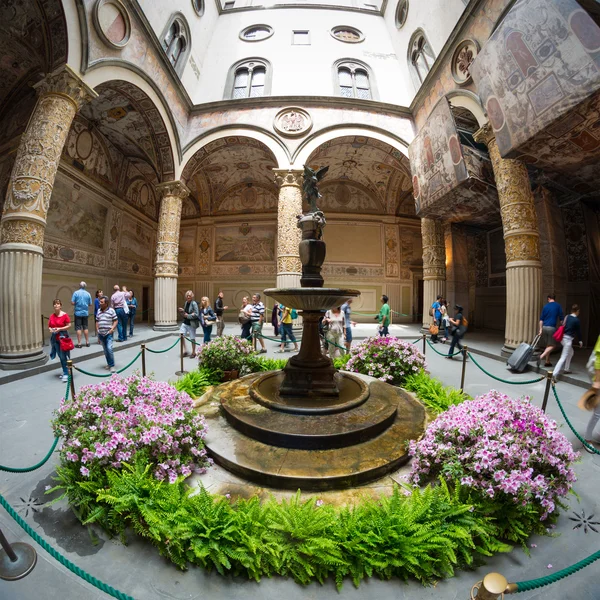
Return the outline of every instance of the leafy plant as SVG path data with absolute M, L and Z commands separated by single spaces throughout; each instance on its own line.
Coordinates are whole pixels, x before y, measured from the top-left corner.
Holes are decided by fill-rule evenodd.
M 236 336 L 223 336 L 215 338 L 208 343 L 203 345 L 198 352 L 198 363 L 200 367 L 211 370 L 215 372 L 232 371 L 244 371 L 250 357 L 254 355 L 251 344 L 247 340 L 243 340 Z
M 407 376 L 403 383 L 403 387 L 409 391 L 414 392 L 428 410 L 438 415 L 446 411 L 452 406 L 460 404 L 466 400 L 472 399 L 469 395 L 455 388 L 444 386 L 440 380 L 431 377 L 425 370 Z
M 268 358 L 256 355 L 251 357 L 247 364 L 250 372 L 260 372 L 276 370 L 280 370 L 284 368 L 287 363 L 287 359 Z
M 418 372 L 426 367 L 425 356 L 412 344 L 394 337 L 372 337 L 364 340 L 351 348 L 351 356 L 346 365 L 346 370 L 356 372 L 378 378 L 382 381 L 398 385 L 410 374 Z
M 208 368 L 200 368 L 186 374 L 180 379 L 173 383 L 174 387 L 181 392 L 185 392 L 194 399 L 200 397 L 208 387 L 221 383 L 220 373 Z
M 345 370 L 347 364 L 351 357 L 352 356 L 348 353 L 347 353 L 333 359 L 333 364 L 336 369 Z

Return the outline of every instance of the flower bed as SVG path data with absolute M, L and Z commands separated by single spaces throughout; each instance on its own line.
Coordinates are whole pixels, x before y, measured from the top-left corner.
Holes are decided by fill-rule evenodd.
M 345 370 L 375 377 L 382 381 L 397 385 L 401 384 L 408 375 L 426 368 L 425 356 L 412 344 L 394 337 L 370 337 L 351 348 L 351 356 L 345 366 Z
M 410 452 L 414 459 L 410 480 L 416 485 L 441 475 L 448 480 L 458 481 L 465 486 L 502 504 L 511 504 L 527 508 L 535 508 L 541 520 L 547 520 L 570 490 L 576 476 L 571 465 L 579 457 L 565 436 L 558 431 L 557 424 L 526 399 L 514 399 L 493 390 L 481 397 L 452 407 L 436 419 L 428 428 L 423 439 L 416 443 L 411 441 Z
M 86 479 L 102 480 L 108 466 L 120 470 L 122 463 L 134 461 L 137 453 L 144 451 L 156 479 L 174 482 L 180 476 L 186 477 L 194 471 L 203 470 L 206 463 L 203 441 L 206 431 L 203 417 L 192 411 L 192 399 L 185 393 L 178 392 L 169 384 L 136 375 L 123 379 L 114 377 L 102 383 L 83 387 L 75 398 L 67 401 L 63 399 L 53 422 L 54 434 L 63 436 L 63 444 L 60 452 L 62 476 L 70 481 L 81 476 Z

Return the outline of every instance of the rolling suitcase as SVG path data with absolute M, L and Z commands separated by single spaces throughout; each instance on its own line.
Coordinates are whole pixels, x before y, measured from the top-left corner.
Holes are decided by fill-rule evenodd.
M 532 344 L 522 343 L 517 347 L 507 361 L 507 365 L 512 372 L 522 373 L 526 368 L 530 360 L 532 359 L 534 350 L 540 338 L 539 334 L 534 339 Z

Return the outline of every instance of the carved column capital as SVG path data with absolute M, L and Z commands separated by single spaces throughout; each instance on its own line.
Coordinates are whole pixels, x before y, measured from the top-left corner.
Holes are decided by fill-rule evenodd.
M 489 147 L 491 142 L 495 141 L 495 134 L 490 123 L 488 122 L 473 134 L 473 137 L 476 142 L 484 144 Z
M 68 65 L 64 65 L 55 71 L 47 75 L 44 79 L 33 86 L 40 97 L 46 95 L 58 95 L 65 96 L 73 102 L 77 111 L 85 104 L 98 97 L 98 94 L 84 82 L 80 78 Z
M 275 183 L 280 187 L 289 186 L 297 187 L 301 188 L 303 180 L 303 170 L 287 169 L 273 169 Z
M 165 182 L 157 185 L 155 189 L 159 196 L 162 198 L 169 196 L 179 197 L 182 200 L 188 197 L 191 193 L 188 187 L 181 181 L 178 180 L 176 181 Z

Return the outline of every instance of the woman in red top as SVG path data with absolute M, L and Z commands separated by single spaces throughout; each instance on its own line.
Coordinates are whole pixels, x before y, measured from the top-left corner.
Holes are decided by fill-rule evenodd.
M 70 359 L 70 352 L 63 352 L 60 347 L 59 337 L 64 336 L 69 337 L 68 333 L 62 334 L 69 329 L 71 323 L 68 314 L 62 311 L 62 303 L 60 299 L 53 300 L 54 313 L 50 316 L 48 326 L 51 333 L 51 351 L 50 358 L 52 359 L 58 354 L 63 372 L 60 376 L 62 381 L 68 381 L 67 359 Z

